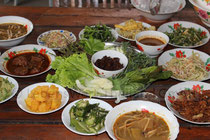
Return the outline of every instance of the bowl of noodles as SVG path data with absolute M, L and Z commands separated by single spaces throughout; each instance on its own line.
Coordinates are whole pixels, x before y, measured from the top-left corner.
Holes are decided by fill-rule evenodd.
M 9 47 L 17 45 L 21 43 L 26 37 L 27 36 L 31 33 L 33 29 L 33 25 L 31 21 L 23 17 L 15 16 L 3 16 L 1 17 L 0 18 L 0 46 L 3 47 Z
M 160 140 L 175 140 L 179 132 L 179 124 L 176 118 L 166 107 L 162 106 L 159 104 L 147 101 L 129 101 L 116 106 L 107 114 L 105 121 L 105 128 L 108 134 L 112 139 L 117 140 L 126 140 L 135 139 L 133 140 L 142 139 L 147 140 L 151 139 Z
M 172 71 L 172 78 L 182 81 L 204 81 L 210 79 L 210 56 L 207 54 L 203 52 L 197 50 L 191 49 L 173 49 L 165 52 L 159 57 L 158 61 L 158 65 L 163 65 L 164 69 L 167 70 Z

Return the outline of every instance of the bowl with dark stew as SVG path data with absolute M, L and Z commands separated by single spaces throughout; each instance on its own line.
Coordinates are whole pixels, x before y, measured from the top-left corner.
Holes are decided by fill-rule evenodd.
M 94 69 L 99 76 L 105 78 L 114 77 L 125 69 L 128 63 L 128 59 L 127 58 L 123 53 L 113 50 L 102 50 L 97 52 L 92 56 L 91 61 L 94 68 Z
M 3 47 L 9 47 L 17 45 L 23 41 L 26 37 L 28 35 L 32 32 L 33 28 L 33 25 L 31 21 L 23 17 L 15 16 L 3 16 L 1 17 L 0 18 L 0 46 Z
M 46 47 L 37 45 L 29 44 L 27 45 L 22 45 L 15 47 L 12 48 L 3 53 L 0 58 L 0 70 L 4 73 L 11 76 L 16 77 L 30 77 L 34 76 L 39 75 L 47 71 L 51 68 L 50 64 L 55 60 L 55 57 L 56 55 L 54 51 Z

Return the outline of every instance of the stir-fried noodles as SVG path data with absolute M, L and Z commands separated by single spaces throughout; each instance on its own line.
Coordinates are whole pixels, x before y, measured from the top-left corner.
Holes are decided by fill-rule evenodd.
M 177 58 L 175 57 L 173 58 L 168 62 L 167 63 L 166 69 L 173 72 L 173 77 L 180 79 L 186 80 L 197 81 L 204 79 L 208 74 L 206 70 L 205 71 L 205 66 L 204 62 L 200 59 L 200 55 L 197 53 L 192 52 L 192 55 L 189 57 Z

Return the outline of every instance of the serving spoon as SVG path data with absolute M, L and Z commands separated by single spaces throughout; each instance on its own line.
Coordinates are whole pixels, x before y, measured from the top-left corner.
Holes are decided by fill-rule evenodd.
M 161 0 L 150 0 L 149 4 L 149 8 L 152 15 L 156 15 L 159 11 L 160 10 Z

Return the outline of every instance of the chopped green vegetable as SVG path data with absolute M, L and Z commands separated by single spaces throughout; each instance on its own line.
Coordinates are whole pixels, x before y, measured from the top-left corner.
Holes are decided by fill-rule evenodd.
M 14 85 L 7 80 L 9 79 L 5 79 L 1 77 L 0 78 L 0 101 L 2 101 L 6 99 L 10 96 L 11 96 L 12 92 L 12 90 L 14 87 Z
M 74 127 L 77 131 L 85 133 L 97 133 L 100 129 L 104 127 L 104 124 L 105 118 L 108 112 L 104 109 L 100 107 L 99 108 L 99 104 L 90 104 L 88 100 L 81 100 L 75 104 L 70 110 L 69 115 L 70 113 L 70 118 L 71 122 L 70 125 Z
M 82 37 L 86 39 L 90 39 L 88 38 L 92 37 L 96 39 L 101 40 L 103 42 L 111 42 L 115 40 L 114 35 L 113 37 L 112 33 L 110 29 L 112 28 L 106 26 L 105 24 L 98 24 L 94 26 L 85 26 L 84 33 Z
M 169 37 L 170 40 L 168 41 L 172 44 L 178 45 L 181 46 L 193 46 L 201 44 L 203 39 L 207 38 L 206 33 L 207 32 L 205 32 L 200 29 L 196 29 L 192 27 L 190 28 L 182 27 L 182 25 L 176 24 L 175 23 L 174 28 L 170 26 L 169 27 L 174 31 L 171 33 L 165 32 Z

